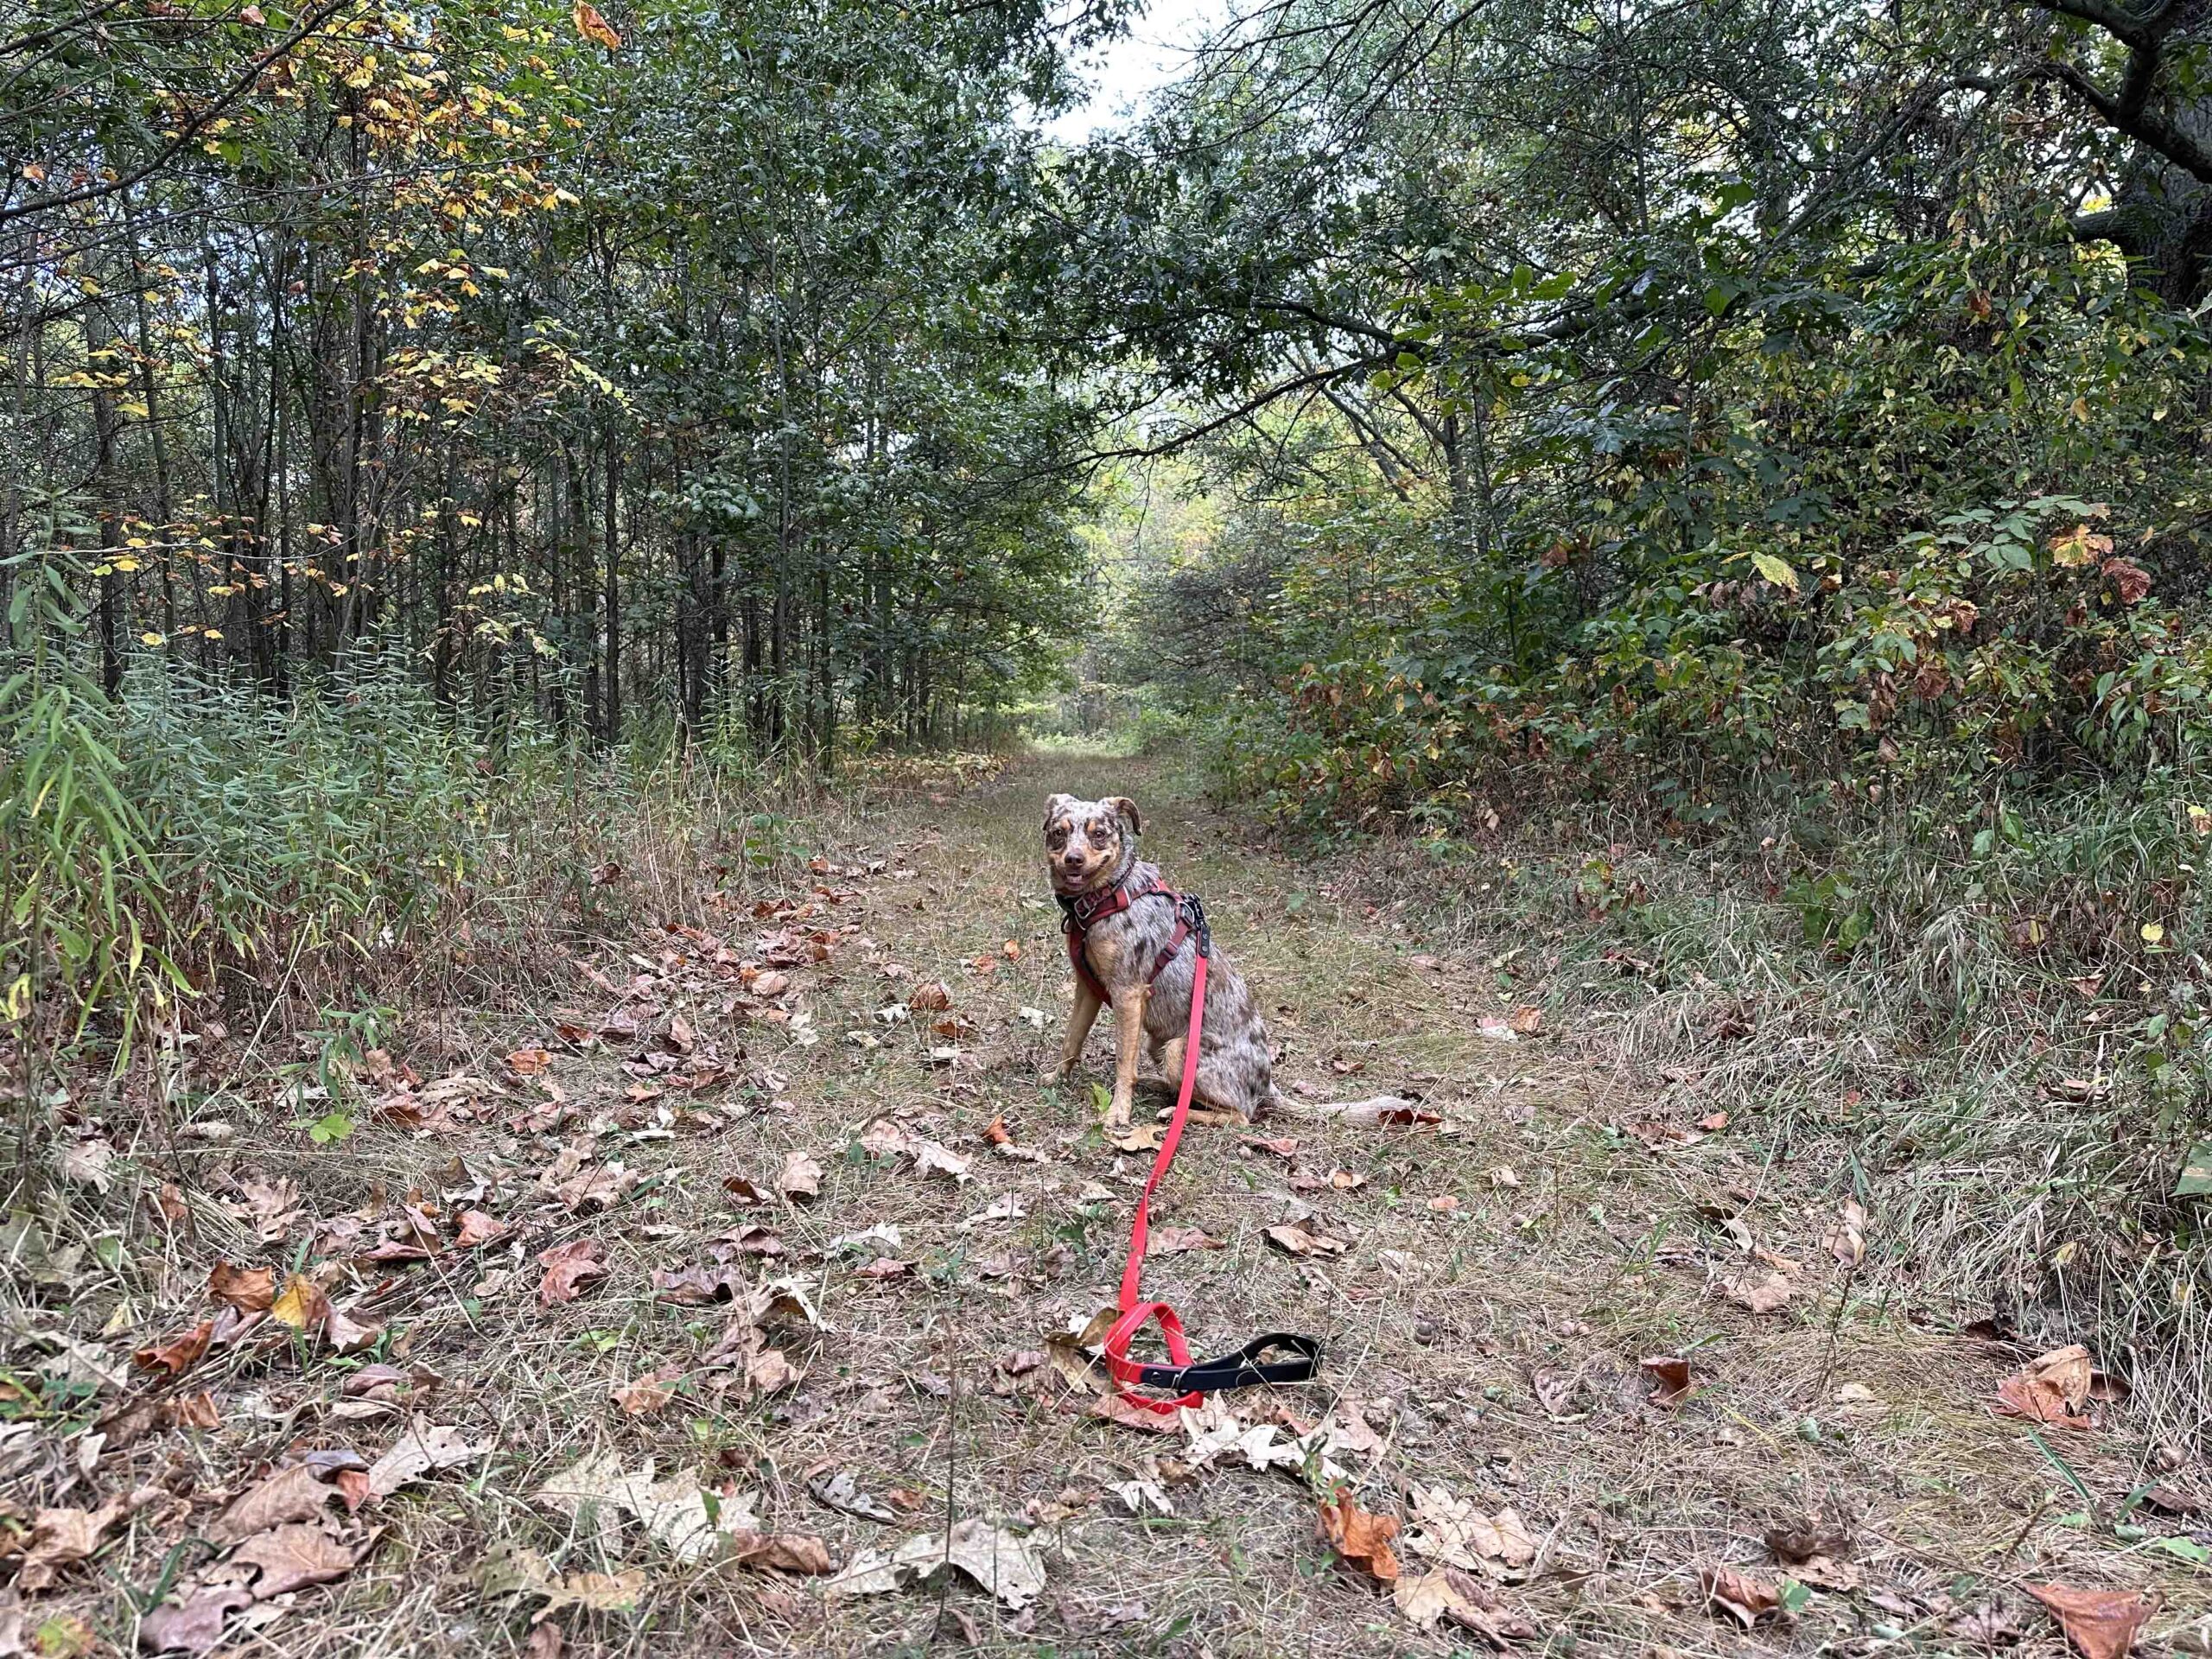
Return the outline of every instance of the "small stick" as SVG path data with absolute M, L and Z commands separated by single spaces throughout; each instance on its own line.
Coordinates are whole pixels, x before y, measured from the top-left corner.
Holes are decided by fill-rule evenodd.
M 1835 1309 L 1830 1322 L 1822 1372 L 1814 1394 L 1813 1406 L 1816 1409 L 1826 1397 L 1836 1353 L 1839 1330 L 1855 1276 L 1857 1262 L 1846 1266 Z
M 944 1552 L 939 1568 L 940 1582 L 937 1608 L 930 1638 L 932 1645 L 938 1640 L 948 1610 L 951 1580 L 950 1563 L 951 1534 L 955 1523 L 957 1465 L 957 1414 L 959 1374 L 957 1354 L 953 1350 L 953 1331 L 949 1320 L 945 1331 L 947 1347 L 948 1408 L 946 1430 L 948 1465 L 944 1516 Z

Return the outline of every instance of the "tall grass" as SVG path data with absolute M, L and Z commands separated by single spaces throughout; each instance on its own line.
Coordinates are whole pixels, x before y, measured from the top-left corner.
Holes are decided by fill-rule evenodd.
M 123 1069 L 150 988 L 172 993 L 164 1018 L 190 1025 L 237 1013 L 396 1006 L 428 995 L 484 1002 L 527 995 L 578 938 L 609 931 L 640 914 L 695 922 L 712 887 L 794 851 L 768 804 L 784 784 L 726 740 L 686 747 L 665 723 L 639 722 L 635 741 L 609 751 L 520 721 L 480 725 L 440 706 L 403 660 L 369 651 L 283 698 L 249 684 L 201 679 L 153 657 L 134 663 L 113 698 L 71 670 L 68 702 L 16 689 L 1 699 L 0 874 L 10 904 L 4 951 L 14 1049 Z M 67 805 L 80 826 L 51 845 L 22 833 L 23 822 L 53 826 Z M 48 634 L 61 667 L 77 643 L 65 627 Z M 161 963 L 159 982 L 114 964 Z
M 1372 840 L 1352 856 L 1354 880 L 1375 897 L 1419 888 L 1440 933 L 1497 951 L 1510 942 L 1521 972 L 1541 962 L 1554 1014 L 1588 1058 L 1610 1067 L 1622 1116 L 1680 1108 L 1694 1119 L 1721 1108 L 1770 1169 L 1817 1196 L 1855 1192 L 1877 1217 L 1871 1267 L 1897 1293 L 1968 1318 L 1994 1313 L 2032 1339 L 2092 1341 L 2107 1363 L 2131 1374 L 2153 1421 L 2174 1439 L 2202 1438 L 2212 1419 L 2212 1217 L 2204 1200 L 2171 1196 L 2186 1151 L 2212 1134 L 2212 907 L 2202 868 L 2212 855 L 2212 775 L 2180 768 L 2000 802 L 1964 816 L 1904 804 L 1850 819 L 1804 799 L 1732 802 L 1732 830 L 1690 832 L 1610 806 L 1583 813 L 1553 807 L 1473 839 Z

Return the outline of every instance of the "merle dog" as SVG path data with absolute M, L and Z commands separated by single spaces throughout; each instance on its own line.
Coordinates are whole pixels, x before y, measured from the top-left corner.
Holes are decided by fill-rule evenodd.
M 1046 802 L 1044 834 L 1052 889 L 1079 934 L 1084 963 L 1116 1007 L 1116 1076 L 1107 1122 L 1118 1128 L 1129 1122 L 1141 1044 L 1147 1046 L 1161 1075 L 1179 1085 L 1184 1065 L 1198 943 L 1186 936 L 1163 966 L 1161 959 L 1178 931 L 1179 907 L 1170 896 L 1141 897 L 1162 889 L 1158 868 L 1139 858 L 1135 843 L 1141 827 L 1136 804 L 1123 796 L 1090 802 L 1058 792 Z M 1211 948 L 1194 1096 L 1211 1122 L 1249 1122 L 1275 1096 L 1268 1033 L 1243 980 L 1217 943 Z M 1046 1076 L 1048 1083 L 1066 1079 L 1103 1004 L 1079 974 L 1075 1001 L 1058 1063 Z

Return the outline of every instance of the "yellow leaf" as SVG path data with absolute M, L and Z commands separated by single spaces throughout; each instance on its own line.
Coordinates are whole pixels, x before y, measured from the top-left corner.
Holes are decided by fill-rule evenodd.
M 165 636 L 158 632 L 147 631 L 140 635 L 140 642 L 148 647 L 159 647 L 166 643 Z
M 2162 925 L 2154 922 L 2144 924 L 2140 930 L 2140 935 L 2145 943 L 2155 945 L 2163 941 L 2164 931 Z
M 320 1289 L 303 1275 L 295 1274 L 270 1309 L 270 1318 L 296 1331 L 305 1330 L 317 1310 L 316 1304 L 322 1300 Z
M 1794 594 L 1799 591 L 1799 578 L 1793 567 L 1778 556 L 1764 553 L 1753 553 L 1751 556 L 1751 563 L 1759 575 L 1769 582 Z
M 601 45 L 610 51 L 618 50 L 621 43 L 620 36 L 607 22 L 601 13 L 586 0 L 576 0 L 572 14 L 572 20 L 579 35 Z

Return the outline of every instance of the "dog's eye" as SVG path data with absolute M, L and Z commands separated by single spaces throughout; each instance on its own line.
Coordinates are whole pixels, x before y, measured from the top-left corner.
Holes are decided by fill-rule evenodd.
M 1047 845 L 1056 849 L 1064 847 L 1068 839 L 1069 830 L 1064 826 L 1055 826 L 1046 834 Z

